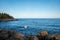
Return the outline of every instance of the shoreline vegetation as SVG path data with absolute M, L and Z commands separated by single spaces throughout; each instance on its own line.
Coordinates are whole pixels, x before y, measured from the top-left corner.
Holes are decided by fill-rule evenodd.
M 9 15 L 10 14 L 4 13 L 0 13 L 0 21 L 12 21 L 16 19 L 14 17 Z
M 15 31 L 9 30 L 4 29 L 6 30 L 4 30 L 0 29 L 0 40 L 60 40 L 60 34 L 48 34 L 48 32 L 46 31 L 42 31 L 38 34 L 34 36 L 30 35 L 31 36 L 26 36 Z

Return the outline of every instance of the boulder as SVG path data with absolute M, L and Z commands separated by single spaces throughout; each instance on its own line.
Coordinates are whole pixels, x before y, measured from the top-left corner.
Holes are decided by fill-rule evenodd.
M 40 34 L 42 36 L 47 36 L 48 34 L 48 32 L 46 31 L 41 31 Z
M 18 33 L 14 31 L 4 30 L 0 30 L 0 40 L 24 40 L 24 35 Z

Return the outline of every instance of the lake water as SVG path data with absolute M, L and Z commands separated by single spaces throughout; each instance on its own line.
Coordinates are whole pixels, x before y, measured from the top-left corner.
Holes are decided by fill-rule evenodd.
M 1 29 L 14 30 L 25 35 L 31 35 L 29 34 L 35 35 L 39 34 L 39 32 L 43 31 L 41 30 L 45 30 L 50 34 L 60 34 L 60 18 L 54 18 L 56 19 L 49 18 L 51 19 L 47 18 L 39 18 L 41 19 L 37 18 L 27 18 L 29 19 L 25 18 L 20 18 L 22 19 L 18 19 L 15 21 L 2 22 L 0 22 L 0 29 Z

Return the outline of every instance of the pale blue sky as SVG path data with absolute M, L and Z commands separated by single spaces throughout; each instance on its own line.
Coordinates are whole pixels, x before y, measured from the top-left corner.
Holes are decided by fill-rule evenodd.
M 16 18 L 60 18 L 60 0 L 0 0 L 0 12 L 5 12 L 15 17 Z

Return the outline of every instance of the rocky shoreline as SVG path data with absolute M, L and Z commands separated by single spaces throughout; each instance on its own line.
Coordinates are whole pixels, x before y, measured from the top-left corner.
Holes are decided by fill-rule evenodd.
M 47 34 L 49 33 L 45 31 L 41 31 L 38 35 L 33 36 L 31 35 L 27 37 L 26 36 L 15 31 L 9 30 L 0 30 L 0 40 L 60 40 L 60 34 Z
M 8 30 L 0 30 L 0 40 L 24 40 L 24 35 L 17 33 L 19 32 Z
M 18 19 L 0 19 L 0 22 L 12 21 L 16 21 Z

